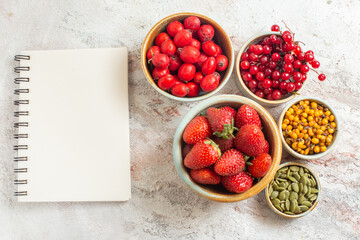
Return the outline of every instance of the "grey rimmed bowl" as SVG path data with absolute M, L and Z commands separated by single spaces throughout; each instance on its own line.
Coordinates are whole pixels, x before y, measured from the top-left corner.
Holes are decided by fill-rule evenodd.
M 298 94 L 292 94 L 285 98 L 283 98 L 279 100 L 269 100 L 262 98 L 258 97 L 257 95 L 250 91 L 250 89 L 246 86 L 242 77 L 240 67 L 241 55 L 247 50 L 250 45 L 259 41 L 266 37 L 273 35 L 282 36 L 277 32 L 262 32 L 264 33 L 257 34 L 253 36 L 246 42 L 244 44 L 240 50 L 237 56 L 235 63 L 235 68 L 237 77 L 236 82 L 237 85 L 242 94 L 256 101 L 262 105 L 264 106 L 271 107 L 275 107 L 282 104 L 297 98 Z M 299 94 L 304 87 L 307 81 L 305 81 L 302 86 L 300 90 L 297 91 Z
M 298 218 L 305 216 L 314 210 L 318 203 L 321 192 L 321 187 L 319 178 L 316 173 L 307 166 L 304 164 L 293 162 L 286 162 L 288 163 L 283 163 L 278 167 L 278 171 L 279 170 L 284 167 L 289 166 L 297 166 L 302 167 L 308 169 L 311 174 L 314 178 L 316 182 L 318 190 L 319 190 L 317 198 L 314 203 L 309 209 L 304 212 L 300 214 L 291 215 L 283 213 L 274 207 L 274 206 L 271 201 L 268 192 L 269 194 L 269 184 L 265 189 L 265 197 L 268 204 L 271 209 L 276 213 L 284 217 L 293 219 Z
M 303 96 L 295 99 L 289 102 L 287 106 L 284 108 L 279 118 L 278 123 L 279 131 L 280 129 L 281 138 L 283 145 L 286 151 L 294 157 L 306 160 L 311 160 L 321 158 L 330 153 L 335 147 L 339 137 L 338 138 L 339 132 L 339 120 L 337 115 L 333 108 L 323 100 L 319 98 Z M 336 128 L 333 135 L 333 140 L 330 146 L 328 146 L 326 151 L 325 152 L 309 155 L 303 155 L 295 151 L 287 144 L 283 135 L 283 131 L 281 126 L 286 112 L 292 105 L 304 100 L 314 101 L 317 102 L 317 103 L 330 109 L 330 110 L 335 117 Z

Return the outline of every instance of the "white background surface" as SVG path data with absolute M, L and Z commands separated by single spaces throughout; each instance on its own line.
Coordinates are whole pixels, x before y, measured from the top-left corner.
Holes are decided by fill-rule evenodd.
M 175 1 L 88 1 L 84 0 L 62 1 L 10 1 L 0 0 L 0 185 L 0 239 L 171 239 L 350 239 L 360 239 L 360 185 L 359 122 L 360 114 L 359 59 L 358 43 L 360 38 L 359 1 L 336 1 L 332 0 L 287 2 L 281 1 L 195 1 L 191 0 Z M 321 70 L 327 74 L 327 80 L 320 84 L 312 74 L 314 80 L 310 80 L 302 94 L 322 97 L 336 109 L 342 123 L 340 142 L 333 153 L 321 159 L 307 163 L 319 174 L 322 185 L 322 194 L 319 204 L 311 214 L 301 219 L 293 220 L 284 219 L 276 215 L 267 207 L 263 193 L 242 202 L 227 204 L 212 202 L 195 195 L 179 178 L 174 168 L 171 151 L 173 134 L 183 115 L 197 103 L 185 104 L 171 101 L 156 93 L 145 80 L 140 63 L 140 48 L 145 35 L 156 22 L 167 15 L 183 11 L 191 11 L 205 14 L 219 23 L 231 37 L 236 54 L 247 38 L 263 30 L 268 30 L 273 23 L 279 23 L 283 18 L 296 34 L 296 38 L 306 43 L 306 48 L 314 50 L 316 58 L 321 61 Z M 12 104 L 14 55 L 25 49 L 45 49 L 114 47 L 127 46 L 129 50 L 129 77 L 131 141 L 132 200 L 122 203 L 48 203 L 30 204 L 16 203 L 12 196 L 13 190 L 12 135 L 13 113 L 14 108 Z M 234 81 L 236 77 L 234 73 L 227 85 L 220 93 L 239 93 Z M 283 106 L 270 110 L 276 121 Z M 293 159 L 285 153 L 284 161 Z

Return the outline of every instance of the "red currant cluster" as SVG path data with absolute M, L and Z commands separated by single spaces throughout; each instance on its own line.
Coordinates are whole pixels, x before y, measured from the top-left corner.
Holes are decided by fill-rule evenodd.
M 201 25 L 200 19 L 195 16 L 190 16 L 185 19 L 183 24 L 177 20 L 169 23 L 165 32 L 158 34 L 155 39 L 155 46 L 152 46 L 147 52 L 147 58 L 153 67 L 152 74 L 154 80 L 157 81 L 157 85 L 163 90 L 168 91 L 172 94 L 179 97 L 197 97 L 200 93 L 200 89 L 206 92 L 210 92 L 216 89 L 220 82 L 221 76 L 219 72 L 226 71 L 228 64 L 228 58 L 223 53 L 221 47 L 214 42 L 213 39 L 215 32 L 213 26 L 206 24 Z
M 269 100 L 278 100 L 300 89 L 307 78 L 307 74 L 310 69 L 309 65 L 313 68 L 312 70 L 317 73 L 314 69 L 319 68 L 320 62 L 315 60 L 313 51 L 309 50 L 304 53 L 298 44 L 299 42 L 294 41 L 294 34 L 290 31 L 292 30 L 281 32 L 279 25 L 272 25 L 271 30 L 275 32 L 280 32 L 280 36 L 276 34 L 266 37 L 257 43 L 250 45 L 246 52 L 241 55 L 241 60 L 240 65 L 242 77 L 247 87 L 260 98 L 265 98 Z M 318 79 L 323 82 L 326 77 L 324 74 L 319 74 Z

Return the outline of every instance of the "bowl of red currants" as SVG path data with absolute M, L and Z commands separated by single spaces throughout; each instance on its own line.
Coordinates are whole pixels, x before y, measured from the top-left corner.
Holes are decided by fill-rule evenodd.
M 149 32 L 144 41 L 141 52 L 141 58 L 142 68 L 147 80 L 156 91 L 165 96 L 174 100 L 188 102 L 202 100 L 211 96 L 218 92 L 221 88 L 225 86 L 231 75 L 234 63 L 234 53 L 230 39 L 221 26 L 211 19 L 205 16 L 194 13 L 177 13 L 160 20 Z
M 262 33 L 254 36 L 248 40 L 240 50 L 235 63 L 237 78 L 236 82 L 240 90 L 244 95 L 253 99 L 265 106 L 274 107 L 294 99 L 304 87 L 310 70 L 318 74 L 318 78 L 321 82 L 326 78 L 324 74 L 319 74 L 315 69 L 320 66 L 320 62 L 315 59 L 313 51 L 303 51 L 301 48 L 302 41 L 295 41 L 294 34 L 290 29 L 282 31 L 278 25 L 273 25 L 270 32 Z

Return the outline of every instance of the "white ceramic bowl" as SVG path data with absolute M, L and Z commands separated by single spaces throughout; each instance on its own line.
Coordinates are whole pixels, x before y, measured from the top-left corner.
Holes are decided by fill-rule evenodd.
M 339 120 L 337 115 L 333 108 L 323 100 L 315 97 L 308 97 L 304 96 L 295 99 L 288 103 L 288 104 L 283 110 L 280 116 L 278 121 L 278 125 L 283 145 L 286 151 L 294 157 L 307 160 L 316 159 L 323 157 L 331 152 L 334 148 L 338 140 L 339 130 Z M 282 127 L 282 122 L 284 118 L 286 112 L 292 105 L 297 103 L 302 100 L 305 100 L 314 101 L 321 105 L 326 107 L 329 108 L 332 113 L 335 117 L 336 128 L 333 135 L 333 140 L 330 146 L 328 146 L 326 151 L 325 152 L 309 155 L 303 155 L 295 151 L 287 144 L 283 135 Z
M 259 41 L 268 36 L 275 35 L 282 36 L 277 32 L 262 32 L 264 33 L 257 34 L 252 37 L 243 45 L 238 54 L 235 63 L 235 68 L 237 77 L 236 82 L 237 85 L 242 94 L 256 101 L 262 105 L 264 106 L 271 107 L 275 107 L 279 105 L 287 102 L 293 99 L 297 98 L 298 94 L 293 94 L 279 100 L 269 100 L 262 98 L 259 97 L 250 91 L 250 90 L 245 84 L 241 74 L 240 67 L 240 62 L 242 53 L 246 51 L 250 45 Z M 303 84 L 301 89 L 296 92 L 299 94 L 304 87 L 306 82 L 307 82 L 306 80 Z

